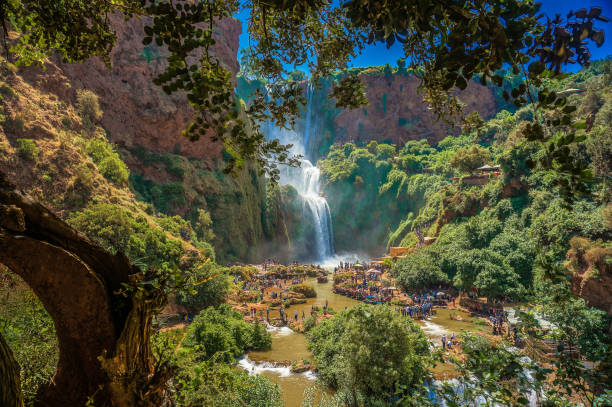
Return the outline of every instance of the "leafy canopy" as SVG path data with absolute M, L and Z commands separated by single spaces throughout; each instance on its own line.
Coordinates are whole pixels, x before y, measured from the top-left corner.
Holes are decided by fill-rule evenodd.
M 559 111 L 561 117 L 545 122 L 547 127 L 570 126 L 574 107 L 566 105 L 567 99 L 545 88 L 533 95 L 532 86 L 540 87 L 551 71 L 556 74 L 569 63 L 589 64 L 588 40 L 600 47 L 605 34 L 594 25 L 599 21 L 609 21 L 598 7 L 570 12 L 565 18 L 545 19 L 538 15 L 539 4 L 529 0 L 471 0 L 459 3 L 453 0 L 408 2 L 397 0 L 351 0 L 339 4 L 322 0 L 268 1 L 207 0 L 194 2 L 190 0 L 165 0 L 150 2 L 139 0 L 105 0 L 79 1 L 12 0 L 0 3 L 0 16 L 3 20 L 4 46 L 8 53 L 8 27 L 20 33 L 17 41 L 10 48 L 18 62 L 25 64 L 39 62 L 56 52 L 66 61 L 79 62 L 97 54 L 107 61 L 117 38 L 108 18 L 111 13 L 122 12 L 127 18 L 135 15 L 152 17 L 144 32 L 143 45 L 165 46 L 169 52 L 165 69 L 153 81 L 168 93 L 182 92 L 195 110 L 195 118 L 184 133 L 194 140 L 207 134 L 223 142 L 231 157 L 228 172 L 242 164 L 245 159 L 255 159 L 274 179 L 279 176 L 278 163 L 298 163 L 277 140 L 267 141 L 259 129 L 259 121 L 269 119 L 281 126 L 291 126 L 305 101 L 299 83 L 285 81 L 297 66 L 307 65 L 314 82 L 346 67 L 350 59 L 368 43 L 381 42 L 390 47 L 396 40 L 403 43 L 407 60 L 399 61 L 400 66 L 408 65 L 420 78 L 425 97 L 439 116 L 457 115 L 462 108 L 452 93 L 453 89 L 465 89 L 469 80 L 478 76 L 484 85 L 488 79 L 501 88 L 503 80 L 496 72 L 507 64 L 515 74 L 523 73 L 524 82 L 503 95 L 518 106 L 531 102 L 539 107 Z M 244 116 L 235 98 L 229 72 L 211 51 L 216 23 L 235 14 L 241 7 L 247 10 L 250 51 L 243 60 L 252 66 L 246 70 L 265 78 L 268 83 L 266 96 L 258 89 Z M 362 83 L 356 75 L 347 73 L 339 76 L 332 92 L 339 107 L 356 107 L 367 103 Z M 570 174 L 579 182 L 588 180 L 588 174 L 575 164 L 566 160 L 565 147 L 575 141 L 571 134 L 561 141 L 557 140 L 550 156 L 565 164 L 558 171 Z M 554 135 L 537 122 L 524 132 L 537 140 L 549 140 Z

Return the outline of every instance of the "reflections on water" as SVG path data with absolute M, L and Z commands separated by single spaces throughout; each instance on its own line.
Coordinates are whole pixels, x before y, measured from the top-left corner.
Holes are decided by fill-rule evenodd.
M 304 359 L 311 360 L 313 355 L 307 350 L 307 340 L 305 335 L 297 333 L 287 327 L 276 327 L 268 326 L 272 336 L 272 348 L 267 351 L 252 352 L 240 360 L 239 366 L 252 374 L 262 374 L 279 385 L 283 393 L 283 398 L 287 407 L 300 407 L 303 399 L 304 390 L 314 385 L 316 376 L 311 372 L 295 374 L 291 373 L 291 362 Z M 434 344 L 439 345 L 441 334 L 450 335 L 454 332 L 458 334 L 463 330 L 474 331 L 478 330 L 491 333 L 490 326 L 475 323 L 467 312 L 445 309 L 436 309 L 436 313 L 426 320 L 417 321 Z M 307 318 L 313 306 L 323 307 L 327 300 L 327 305 L 337 311 L 357 305 L 359 301 L 333 293 L 333 282 L 331 277 L 327 283 L 318 283 L 315 278 L 305 280 L 305 284 L 311 284 L 317 292 L 317 297 L 309 299 L 303 304 L 294 305 L 287 309 L 286 315 L 290 318 L 294 318 L 294 310 L 298 310 L 298 318 L 302 319 L 302 311 Z M 452 375 L 453 369 L 452 365 L 440 364 L 433 370 L 438 376 Z M 278 317 L 280 313 L 276 310 L 270 313 L 272 318 Z

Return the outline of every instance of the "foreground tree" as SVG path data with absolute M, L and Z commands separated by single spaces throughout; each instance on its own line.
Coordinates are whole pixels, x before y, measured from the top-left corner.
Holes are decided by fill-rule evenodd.
M 318 367 L 321 380 L 327 385 L 338 390 L 344 403 L 350 406 L 369 405 L 386 402 L 394 398 L 397 394 L 410 393 L 420 388 L 429 376 L 429 342 L 420 328 L 409 319 L 402 318 L 388 306 L 377 306 L 359 305 L 319 324 L 309 332 L 309 345 Z
M 140 283 L 152 277 L 131 265 L 123 254 L 112 255 L 94 244 L 13 186 L 0 173 L 0 262 L 25 280 L 42 302 L 52 318 L 56 327 L 60 354 L 56 372 L 47 386 L 40 389 L 35 404 L 43 406 L 83 405 L 90 399 L 97 405 L 133 406 L 144 405 L 158 406 L 164 397 L 165 384 L 171 372 L 162 366 L 155 369 L 149 341 L 153 314 L 165 303 L 167 293 L 155 286 L 163 281 Z M 0 337 L 0 354 L 3 406 L 19 406 L 24 404 L 19 383 L 19 369 L 5 341 Z

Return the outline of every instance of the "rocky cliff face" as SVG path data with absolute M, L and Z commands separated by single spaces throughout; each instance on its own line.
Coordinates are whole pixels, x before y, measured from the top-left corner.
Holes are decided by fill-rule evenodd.
M 265 238 L 261 222 L 264 210 L 265 183 L 253 168 L 246 168 L 236 179 L 220 172 L 223 166 L 222 144 L 205 137 L 195 142 L 188 141 L 181 133 L 192 120 L 193 111 L 182 94 L 168 95 L 151 81 L 164 69 L 167 50 L 154 46 L 142 46 L 146 20 L 134 18 L 128 21 L 116 14 L 111 20 L 117 34 L 117 42 L 111 54 L 112 69 L 108 69 L 100 58 L 92 58 L 80 64 L 67 64 L 57 60 L 49 62 L 44 70 L 34 67 L 23 70 L 21 74 L 35 89 L 55 95 L 69 105 L 75 101 L 77 89 L 88 89 L 98 95 L 104 113 L 98 124 L 118 149 L 131 172 L 130 185 L 139 199 L 152 203 L 156 211 L 172 215 L 177 214 L 193 220 L 197 219 L 199 208 L 206 209 L 211 216 L 216 237 L 213 242 L 220 260 L 246 260 L 257 256 L 257 248 Z M 232 18 L 219 22 L 215 30 L 216 43 L 212 51 L 235 76 L 239 69 L 237 54 L 239 45 L 240 23 Z
M 113 15 L 112 20 L 117 33 L 117 42 L 111 54 L 112 69 L 108 69 L 100 58 L 92 58 L 80 64 L 50 63 L 46 70 L 32 69 L 28 72 L 28 79 L 62 97 L 72 99 L 76 89 L 83 88 L 91 90 L 99 96 L 104 113 L 100 124 L 108 131 L 111 141 L 127 149 L 140 146 L 157 153 L 174 152 L 188 157 L 208 160 L 218 156 L 222 148 L 220 144 L 211 142 L 206 136 L 196 142 L 189 142 L 181 133 L 192 119 L 193 111 L 182 94 L 166 95 L 161 88 L 153 84 L 152 79 L 163 70 L 167 51 L 152 45 L 146 47 L 142 45 L 145 19 L 133 18 L 126 22 L 122 15 Z M 232 19 L 226 19 L 219 22 L 214 35 L 217 41 L 213 51 L 235 76 L 240 67 L 237 60 L 238 39 L 241 29 L 239 21 Z M 72 84 L 71 88 L 66 87 L 67 80 Z
M 337 142 L 358 141 L 367 142 L 371 140 L 388 141 L 400 145 L 409 140 L 427 139 L 431 144 L 435 144 L 446 136 L 458 134 L 459 128 L 451 126 L 441 120 L 436 120 L 435 116 L 422 101 L 422 96 L 417 90 L 420 81 L 412 75 L 396 74 L 386 75 L 381 71 L 374 71 L 370 73 L 364 73 L 359 76 L 366 86 L 366 90 L 369 103 L 365 108 L 341 111 L 334 119 L 334 130 Z M 497 112 L 494 95 L 490 89 L 475 83 L 471 82 L 467 88 L 459 94 L 459 98 L 465 105 L 466 114 L 476 110 L 485 119 L 492 117 Z

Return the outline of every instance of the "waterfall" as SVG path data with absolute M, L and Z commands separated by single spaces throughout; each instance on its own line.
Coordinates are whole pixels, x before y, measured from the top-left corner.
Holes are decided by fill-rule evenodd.
M 301 177 L 297 179 L 298 183 L 292 184 L 296 189 L 304 201 L 304 207 L 309 213 L 314 223 L 316 255 L 316 260 L 324 260 L 332 257 L 334 253 L 333 242 L 333 232 L 330 209 L 326 199 L 320 195 L 320 170 L 309 161 L 304 158 L 301 162 L 301 166 L 297 171 Z
M 310 253 L 310 261 L 324 261 L 334 256 L 333 231 L 330 209 L 326 199 L 320 193 L 320 170 L 308 160 L 309 144 L 313 127 L 312 119 L 312 95 L 314 91 L 313 86 L 309 82 L 307 90 L 307 103 L 304 115 L 304 130 L 301 135 L 294 131 L 279 128 L 268 123 L 262 127 L 267 139 L 278 139 L 283 145 L 292 144 L 291 153 L 295 155 L 300 155 L 304 157 L 300 160 L 301 166 L 297 168 L 282 168 L 280 180 L 281 184 L 288 184 L 294 187 L 302 199 L 303 203 L 303 219 L 312 220 L 314 233 L 313 239 L 316 253 Z
M 307 102 L 304 121 L 305 119 L 303 142 L 304 154 L 307 158 L 310 150 L 310 146 L 309 144 L 311 131 L 312 119 L 312 99 L 314 92 L 314 88 L 311 82 L 308 82 L 307 89 Z

